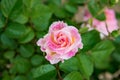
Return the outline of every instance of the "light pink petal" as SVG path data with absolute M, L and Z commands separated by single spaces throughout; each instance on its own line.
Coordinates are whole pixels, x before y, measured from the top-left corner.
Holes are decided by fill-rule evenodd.
M 113 31 L 118 29 L 119 28 L 117 24 L 117 20 L 116 19 L 114 10 L 110 9 L 105 9 L 106 21 L 107 27 L 110 33 Z
M 55 64 L 59 62 L 60 61 L 61 61 L 60 55 L 56 53 L 51 51 L 52 50 L 47 49 L 46 51 L 46 55 L 45 58 L 49 61 L 50 61 L 51 64 Z
M 59 62 L 60 61 L 62 60 L 58 57 L 56 56 L 52 56 L 48 55 L 44 57 L 49 61 L 50 61 L 51 64 L 55 64 Z
M 37 43 L 38 46 L 41 46 L 40 50 L 41 48 L 41 51 L 45 52 L 46 49 L 45 49 L 44 45 L 46 41 L 46 40 L 42 38 L 38 40 Z
M 73 39 L 70 46 L 69 46 L 65 48 L 61 51 L 60 52 L 63 53 L 67 53 L 76 48 L 81 48 L 82 50 L 83 46 L 83 45 L 81 41 L 81 37 L 78 31 L 75 27 L 71 26 L 67 27 L 69 28 L 65 28 L 65 31 L 68 31 L 68 29 L 71 34 L 71 38 Z M 58 52 L 58 53 L 59 53 L 59 52 Z
M 76 49 L 73 49 L 67 53 L 61 56 L 62 59 L 66 59 L 66 60 L 74 56 L 75 56 L 76 52 L 77 54 L 78 48 L 74 48 Z
M 47 34 L 43 37 L 45 38 L 40 38 L 37 42 L 36 44 L 38 44 L 36 45 L 41 47 L 41 49 L 40 47 L 41 51 L 45 52 L 46 48 L 46 44 L 48 37 L 49 39 L 49 34 Z
M 49 32 L 57 31 L 62 29 L 63 28 L 67 26 L 67 24 L 62 21 L 59 21 L 55 22 L 50 25 Z
M 55 32 L 54 32 L 53 36 L 54 34 L 54 41 L 50 39 L 48 39 L 48 43 L 47 43 L 49 48 L 53 51 L 54 51 L 61 54 L 62 53 L 64 53 L 65 49 L 66 48 L 70 46 L 71 38 L 71 33 L 68 31 L 64 31 L 64 27 L 63 29 Z M 56 35 L 60 34 L 58 33 L 62 33 L 63 35 L 64 36 L 57 38 L 59 39 L 56 39 Z M 64 41 L 66 42 L 64 42 L 60 45 L 58 44 L 60 44 L 59 40 L 62 39 L 66 39 L 66 38 L 68 39 Z M 65 45 L 65 46 L 62 45 L 66 44 Z M 67 30 L 69 30 L 68 28 Z M 66 26 L 66 28 L 67 28 L 67 27 Z
M 104 34 L 107 35 L 108 35 L 108 32 L 106 24 L 104 21 L 100 21 L 96 19 L 93 20 L 93 25 L 95 29 L 99 31 L 99 32 Z
M 118 30 L 119 26 L 118 28 L 117 21 L 115 20 L 108 21 L 110 20 L 106 21 L 108 29 L 110 33 L 115 30 Z
M 110 9 L 105 9 L 104 13 L 105 11 L 106 20 L 113 20 L 117 18 L 115 18 L 115 14 L 114 10 Z

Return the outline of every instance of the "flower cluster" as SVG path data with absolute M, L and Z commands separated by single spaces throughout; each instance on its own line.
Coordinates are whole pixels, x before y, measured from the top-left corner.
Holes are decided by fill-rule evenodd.
M 65 23 L 62 21 L 59 21 L 55 22 L 50 25 L 48 33 L 43 37 L 45 38 L 41 38 L 37 41 L 37 45 L 40 46 L 41 51 L 45 52 L 46 54 L 45 58 L 49 61 L 50 61 L 51 64 L 55 64 L 59 62 L 60 61 L 64 62 L 64 60 L 66 60 L 74 56 L 78 52 L 78 48 L 82 49 L 83 47 L 82 39 L 81 38 L 80 34 L 77 29 L 73 26 L 69 26 Z M 95 29 L 97 30 L 102 34 L 108 36 L 111 32 L 118 29 L 117 20 L 116 20 L 114 11 L 111 9 L 106 8 L 104 11 L 106 19 L 105 21 L 100 21 L 92 17 L 88 10 L 85 11 L 84 18 L 85 21 L 90 20 L 88 19 L 93 18 L 92 21 L 92 27 L 90 26 L 86 26 L 90 29 L 89 30 Z
M 105 21 L 100 21 L 94 18 L 92 20 L 92 27 L 89 27 L 90 30 L 95 29 L 104 35 L 108 36 L 109 34 L 110 33 L 115 30 L 118 30 L 119 26 L 118 28 L 117 21 L 115 15 L 115 14 L 114 10 L 106 8 L 104 11 L 106 19 Z M 92 18 L 92 17 L 88 10 L 86 10 L 84 14 L 84 20 L 86 21 L 91 18 Z

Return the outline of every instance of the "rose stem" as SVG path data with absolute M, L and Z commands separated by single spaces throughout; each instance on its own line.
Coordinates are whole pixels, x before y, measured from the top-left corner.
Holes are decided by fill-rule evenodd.
M 59 68 L 59 64 L 56 64 L 57 76 L 58 74 L 59 80 L 63 80 L 60 73 Z

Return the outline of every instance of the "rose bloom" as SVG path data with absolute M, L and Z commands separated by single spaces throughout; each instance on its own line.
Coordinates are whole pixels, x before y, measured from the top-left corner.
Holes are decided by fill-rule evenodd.
M 73 26 L 69 26 L 65 23 L 61 21 L 56 21 L 58 22 L 55 22 L 50 26 L 48 34 L 45 35 L 44 38 L 40 38 L 37 42 L 37 45 L 41 47 L 41 51 L 46 52 L 46 54 L 45 58 L 49 61 L 50 61 L 51 64 L 55 64 L 59 62 L 60 61 L 62 61 L 63 63 L 63 61 L 68 59 L 74 56 L 76 56 L 74 55 L 78 52 L 78 48 L 82 49 L 83 47 L 83 45 L 81 41 L 81 37 L 77 29 Z
M 106 8 L 104 11 L 106 19 L 105 21 L 100 21 L 94 18 L 93 19 L 92 23 L 93 25 L 92 26 L 94 27 L 88 27 L 93 29 L 94 28 L 104 35 L 108 36 L 110 32 L 111 33 L 113 32 L 111 31 L 118 30 L 119 26 L 118 28 L 117 21 L 115 15 L 115 14 L 114 10 Z M 88 10 L 86 10 L 84 14 L 84 20 L 86 21 L 91 18 L 92 18 L 92 17 Z M 90 28 L 90 30 L 91 30 L 91 29 Z

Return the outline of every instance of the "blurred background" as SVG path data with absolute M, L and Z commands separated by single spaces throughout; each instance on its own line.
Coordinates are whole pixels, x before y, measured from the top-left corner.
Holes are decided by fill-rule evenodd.
M 83 21 L 84 12 L 87 8 L 91 13 L 92 11 L 92 16 L 98 19 L 99 20 L 105 20 L 105 17 L 103 12 L 99 14 L 98 13 L 103 10 L 102 9 L 106 7 L 111 8 L 115 10 L 116 17 L 118 21 L 118 25 L 120 26 L 120 1 L 118 0 L 0 0 L 0 80 L 47 80 L 43 78 L 35 79 L 33 75 L 32 77 L 34 70 L 35 69 L 40 66 L 45 64 L 49 64 L 49 62 L 44 58 L 45 54 L 40 51 L 39 47 L 37 47 L 36 42 L 39 38 L 43 37 L 48 31 L 50 25 L 53 21 L 57 21 L 61 20 L 69 24 L 69 25 L 73 25 L 77 27 L 80 31 L 81 28 L 80 25 L 87 22 Z M 107 54 L 102 58 L 100 58 L 99 65 L 95 65 L 94 70 L 90 76 L 90 80 L 120 80 L 120 31 L 113 33 L 114 39 L 111 41 L 114 48 L 111 53 Z M 103 41 L 96 37 L 99 33 L 95 31 L 91 32 L 88 32 L 84 31 L 81 33 L 85 44 L 86 44 L 84 50 L 83 48 L 83 52 L 86 51 L 90 51 L 98 42 Z M 68 67 L 65 65 L 61 65 L 61 71 L 63 78 L 68 72 L 64 72 L 64 70 L 63 66 Z M 52 77 L 54 78 L 49 78 L 50 76 L 48 75 L 49 80 L 58 80 L 56 76 Z M 91 36 L 92 37 L 85 38 L 83 38 L 87 36 Z M 106 47 L 103 51 L 107 50 L 107 48 Z M 107 43 L 109 49 L 109 42 L 108 44 Z M 86 47 L 87 45 L 88 43 L 88 47 Z M 99 56 L 96 57 L 99 58 Z

